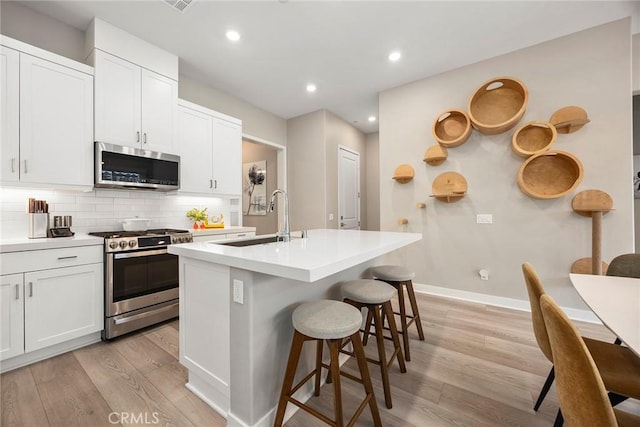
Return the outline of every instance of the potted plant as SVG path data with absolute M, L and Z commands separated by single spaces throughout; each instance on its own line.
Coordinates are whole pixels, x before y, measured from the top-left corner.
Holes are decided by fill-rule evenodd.
M 206 212 L 208 208 L 201 209 L 193 208 L 186 212 L 186 216 L 194 222 L 193 228 L 196 229 L 200 228 L 204 228 L 204 222 L 207 222 L 208 216 Z

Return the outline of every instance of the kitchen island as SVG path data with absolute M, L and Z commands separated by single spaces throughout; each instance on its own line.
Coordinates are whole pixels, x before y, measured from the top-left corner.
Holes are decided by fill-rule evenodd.
M 180 272 L 180 362 L 190 371 L 187 387 L 225 417 L 229 426 L 272 426 L 292 335 L 291 313 L 299 303 L 320 299 L 341 299 L 339 285 L 341 281 L 370 276 L 367 269 L 383 263 L 382 256 L 420 240 L 422 234 L 344 230 L 310 230 L 306 239 L 292 237 L 291 242 L 278 242 L 237 247 L 204 242 L 168 246 L 169 252 L 179 256 Z M 299 372 L 310 371 L 314 360 L 314 347 L 309 345 L 299 365 Z M 297 391 L 299 400 L 305 400 L 313 393 L 310 385 Z

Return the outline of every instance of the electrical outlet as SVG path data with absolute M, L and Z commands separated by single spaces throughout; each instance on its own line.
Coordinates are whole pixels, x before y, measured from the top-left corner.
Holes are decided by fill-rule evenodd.
M 477 224 L 492 224 L 492 214 L 477 214 L 476 219 Z
M 233 281 L 233 301 L 240 304 L 243 304 L 243 281 L 242 281 L 235 279 Z
M 329 221 L 333 221 L 334 219 L 334 215 L 333 213 L 329 213 Z

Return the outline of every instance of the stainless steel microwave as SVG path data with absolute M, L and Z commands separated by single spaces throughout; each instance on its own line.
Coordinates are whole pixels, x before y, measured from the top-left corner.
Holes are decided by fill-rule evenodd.
M 180 157 L 175 155 L 100 142 L 95 142 L 95 187 L 108 188 L 135 189 L 145 189 L 163 191 L 179 190 L 180 186 Z

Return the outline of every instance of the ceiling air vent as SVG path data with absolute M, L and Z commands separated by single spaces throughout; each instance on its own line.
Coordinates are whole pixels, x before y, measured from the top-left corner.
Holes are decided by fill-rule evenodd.
M 178 12 L 184 13 L 185 10 L 195 2 L 195 0 L 163 0 L 164 4 L 165 3 L 174 9 L 180 11 Z

